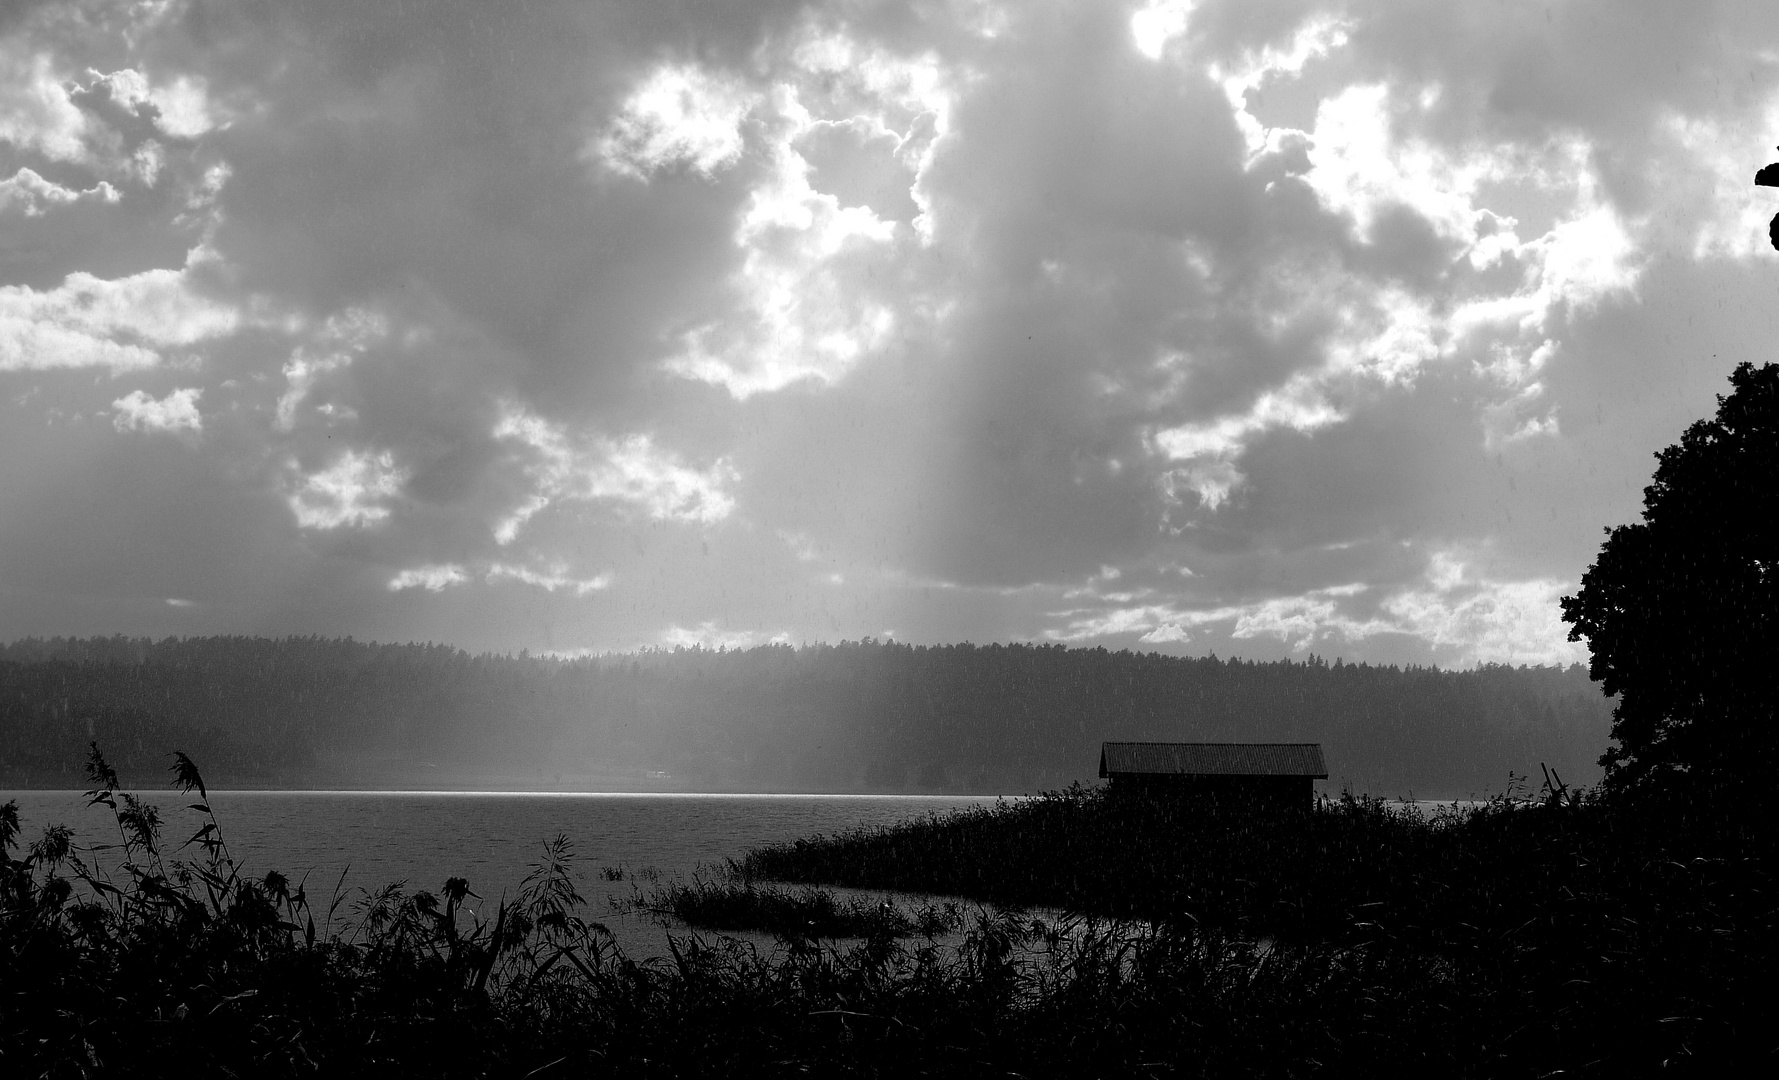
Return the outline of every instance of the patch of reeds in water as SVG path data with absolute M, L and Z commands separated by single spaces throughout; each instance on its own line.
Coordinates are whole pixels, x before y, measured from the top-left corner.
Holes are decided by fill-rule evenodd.
M 675 881 L 645 893 L 638 889 L 628 898 L 613 898 L 616 911 L 669 917 L 686 926 L 709 931 L 757 931 L 789 939 L 901 938 L 917 935 L 932 939 L 963 929 L 966 914 L 958 903 L 898 904 L 894 899 L 859 896 L 839 897 L 830 890 L 812 886 L 790 889 L 747 881 L 715 880 L 696 875 L 691 881 Z

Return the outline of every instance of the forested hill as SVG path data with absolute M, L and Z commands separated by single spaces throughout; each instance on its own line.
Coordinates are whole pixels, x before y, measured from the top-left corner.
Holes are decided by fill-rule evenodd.
M 918 647 L 884 642 L 729 650 L 674 649 L 575 660 L 470 654 L 446 646 L 369 644 L 346 639 L 225 637 L 149 639 L 24 640 L 0 647 L 0 787 L 79 786 L 88 740 L 97 740 L 127 778 L 158 785 L 174 749 L 190 754 L 218 786 L 537 787 L 787 791 L 1036 791 L 1093 779 L 1101 740 L 1314 741 L 1324 744 L 1333 788 L 1444 799 L 1503 789 L 1510 772 L 1536 775 L 1544 762 L 1572 783 L 1592 783 L 1608 738 L 1610 704 L 1580 669 L 1490 666 L 1460 671 L 1303 661 L 1253 662 L 1028 645 Z

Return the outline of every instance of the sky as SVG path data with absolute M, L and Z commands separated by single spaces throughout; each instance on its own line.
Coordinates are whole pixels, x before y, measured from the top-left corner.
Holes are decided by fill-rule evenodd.
M 1586 662 L 1559 615 L 1611 526 L 1636 519 L 1657 452 L 1713 408 L 1737 362 L 1766 362 L 1779 335 L 1779 257 L 1765 237 L 1779 194 L 1751 183 L 1779 140 L 1779 6 L 1766 2 L 920 2 L 26 2 L 0 3 L 0 641 L 30 635 L 324 634 L 570 655 L 641 648 L 851 640 L 1033 642 L 1205 655 L 1434 664 Z

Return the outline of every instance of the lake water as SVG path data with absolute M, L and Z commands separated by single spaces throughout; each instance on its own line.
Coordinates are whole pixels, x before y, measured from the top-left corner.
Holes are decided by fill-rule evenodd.
M 466 877 L 490 915 L 503 892 L 512 894 L 543 853 L 543 841 L 562 833 L 574 843 L 577 886 L 589 902 L 585 915 L 608 926 L 626 953 L 636 959 L 665 955 L 665 932 L 646 916 L 613 912 L 611 900 L 631 897 L 641 872 L 685 878 L 754 847 L 858 827 L 883 825 L 996 801 L 986 796 L 915 796 L 216 791 L 209 796 L 226 841 L 245 874 L 255 876 L 277 869 L 295 882 L 306 878 L 312 905 L 324 911 L 344 873 L 343 891 L 350 896 L 400 880 L 435 892 L 452 876 Z M 68 791 L 0 791 L 0 803 L 17 800 L 26 845 L 49 824 L 66 824 L 80 843 L 115 843 L 118 835 L 109 809 L 88 806 L 82 793 Z M 143 797 L 161 809 L 166 850 L 170 854 L 200 825 L 199 815 L 184 808 L 193 798 L 158 792 Z M 607 866 L 625 870 L 625 880 L 609 881 L 600 871 Z M 195 846 L 177 857 L 198 858 Z

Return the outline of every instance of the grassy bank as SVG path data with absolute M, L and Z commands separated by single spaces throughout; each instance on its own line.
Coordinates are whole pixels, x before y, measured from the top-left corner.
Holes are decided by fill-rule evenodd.
M 236 871 L 195 771 L 181 762 L 198 834 L 183 852 L 161 842 L 156 813 L 123 793 L 96 758 L 93 811 L 116 817 L 117 849 L 83 853 L 55 830 L 26 845 L 0 812 L 0 1073 L 10 1076 L 248 1075 L 426 1074 L 443 1076 L 706 1075 L 1008 1076 L 1333 1075 L 1403 1066 L 1452 1077 L 1712 1071 L 1772 1052 L 1758 990 L 1774 957 L 1771 866 L 1764 840 L 1700 820 L 1565 797 L 1420 820 L 1363 799 L 1332 804 L 1288 831 L 1179 819 L 1158 808 L 1121 806 L 1084 791 L 899 827 L 756 851 L 737 861 L 738 874 L 941 893 L 1077 910 L 1058 924 L 1013 914 L 968 916 L 957 948 L 937 948 L 915 912 L 850 907 L 825 893 L 742 880 L 657 888 L 637 901 L 697 924 L 779 929 L 778 949 L 680 935 L 668 960 L 639 964 L 621 955 L 576 893 L 569 846 L 557 841 L 514 897 L 483 922 L 464 917 L 470 884 L 454 878 L 439 891 L 316 897 L 276 875 L 247 880 Z M 860 939 L 840 946 L 809 927 L 816 915 Z M 125 869 L 108 878 L 96 858 L 121 859 Z

